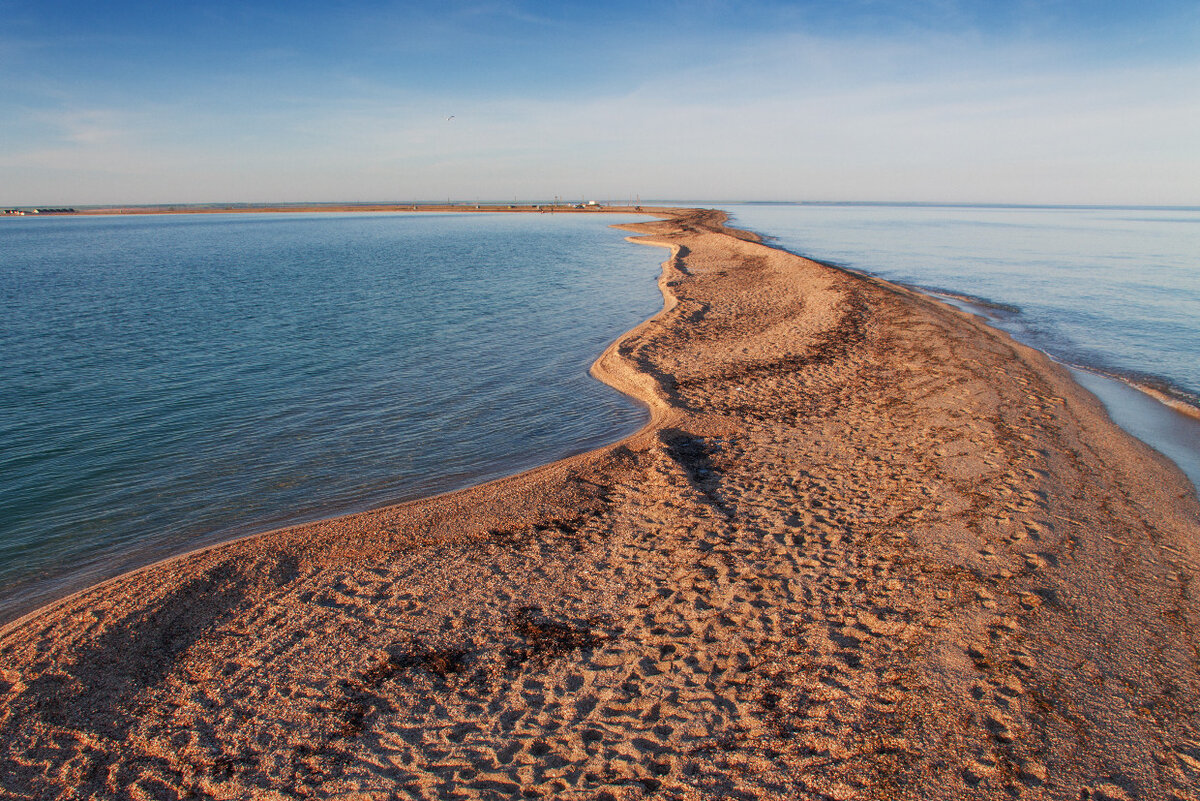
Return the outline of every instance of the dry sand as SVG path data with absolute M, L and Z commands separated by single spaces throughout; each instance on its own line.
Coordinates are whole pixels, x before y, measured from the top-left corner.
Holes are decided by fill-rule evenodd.
M 937 301 L 779 252 L 722 227 L 718 212 L 693 212 L 628 228 L 673 251 L 661 281 L 668 307 L 602 355 L 595 373 L 652 406 L 652 424 L 620 444 L 464 492 L 250 538 L 153 566 L 72 597 L 8 628 L 0 639 L 0 796 L 15 798 L 291 798 L 926 798 L 1187 799 L 1200 787 L 1200 682 L 1195 595 L 1200 508 L 1176 468 L 1111 425 L 1099 404 L 1041 355 Z

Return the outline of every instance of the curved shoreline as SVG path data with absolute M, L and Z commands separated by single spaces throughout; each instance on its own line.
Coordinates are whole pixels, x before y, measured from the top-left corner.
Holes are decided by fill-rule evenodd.
M 1192 393 L 1159 377 L 1133 372 L 1126 372 L 1093 364 L 1069 361 L 1048 353 L 1050 358 L 1071 368 L 1087 372 L 1122 384 L 1140 392 L 1171 410 L 1185 417 L 1200 421 L 1200 406 L 1196 402 Z M 938 298 L 947 298 L 972 310 L 979 309 L 979 315 L 988 320 L 988 311 L 1020 312 L 1016 307 L 964 294 L 918 286 L 910 286 L 916 291 Z M 841 267 L 852 272 L 857 272 L 850 268 Z M 1031 345 L 1042 352 L 1047 352 Z
M 1187 588 L 1200 559 L 1200 509 L 1177 468 L 1112 425 L 1100 404 L 1044 356 L 951 307 L 887 282 L 837 271 L 767 246 L 724 226 L 722 213 L 692 210 L 631 227 L 643 242 L 672 248 L 661 278 L 665 309 L 606 349 L 592 372 L 652 407 L 648 427 L 613 445 L 468 490 L 234 541 L 127 574 L 28 617 L 0 634 L 0 748 L 11 770 L 0 789 L 29 797 L 293 794 L 503 797 L 526 791 L 561 797 L 625 796 L 870 797 L 1156 796 L 1190 791 L 1199 694 L 1200 613 Z
M 115 582 L 167 565 L 176 560 L 192 557 L 242 541 L 271 536 L 278 533 L 337 520 L 371 514 L 384 509 L 403 507 L 477 488 L 501 483 L 555 464 L 609 449 L 646 430 L 655 423 L 656 395 L 635 376 L 624 375 L 618 370 L 606 372 L 602 363 L 611 358 L 618 344 L 642 329 L 675 304 L 661 269 L 657 284 L 665 304 L 655 315 L 617 337 L 594 361 L 589 372 L 598 380 L 646 407 L 651 417 L 636 431 L 615 441 L 548 463 L 469 485 L 353 512 L 321 515 L 309 520 L 244 533 L 159 558 L 67 593 L 0 623 L 0 639 L 33 618 L 52 613 L 54 609 Z M 360 211 L 358 207 L 317 205 L 312 207 L 251 207 L 239 208 L 221 207 L 206 209 L 199 213 L 312 213 Z M 194 210 L 162 210 L 128 206 L 115 213 L 126 215 L 158 215 L 198 213 Z M 653 215 L 680 210 L 676 209 L 633 212 L 624 208 L 607 208 L 601 213 Z M 365 211 L 387 211 L 408 212 L 408 207 L 382 206 L 366 206 Z M 110 209 L 81 211 L 79 215 L 97 215 L 111 213 Z M 476 213 L 498 211 L 501 207 L 457 210 Z M 675 257 L 674 248 L 668 245 L 656 245 L 672 251 L 669 261 Z M 631 243 L 644 244 L 634 237 L 624 237 Z M 426 210 L 440 212 L 445 210 L 435 206 Z M 521 208 L 513 211 L 529 212 L 529 208 Z M 621 230 L 622 224 L 609 226 Z
M 1161 377 L 1132 371 L 1126 372 L 1093 364 L 1069 361 L 1048 353 L 1035 344 L 1025 343 L 1060 363 L 1121 383 L 1144 394 L 1177 413 L 1192 419 L 1200 420 L 1200 408 L 1193 394 Z M 772 246 L 822 265 L 859 276 L 879 279 L 932 298 L 948 300 L 952 306 L 956 303 L 969 308 L 985 319 L 992 319 L 988 312 L 1003 312 L 1011 314 L 1019 314 L 1021 310 L 1017 306 L 947 289 L 891 280 L 866 270 L 827 260 L 772 244 Z M 1011 336 L 1010 332 L 998 329 Z
M 278 344 L 250 334 L 237 342 L 238 357 L 221 333 L 236 327 L 248 298 L 207 300 L 212 288 L 235 279 L 201 272 L 191 282 L 205 285 L 170 304 L 177 311 L 203 312 L 202 321 L 224 320 L 214 333 L 163 314 L 151 285 L 171 284 L 170 278 L 121 287 L 121 308 L 109 308 L 101 319 L 122 315 L 125 302 L 159 309 L 157 325 L 145 325 L 121 339 L 144 350 L 164 341 L 202 340 L 208 345 L 160 365 L 174 376 L 170 387 L 118 369 L 130 366 L 105 360 L 110 349 L 42 350 L 60 365 L 23 388 L 13 383 L 38 357 L 38 342 L 54 340 L 54 310 L 65 307 L 35 293 L 23 293 L 13 321 L 24 343 L 5 386 L 13 391 L 0 451 L 14 459 L 0 506 L 0 627 L 63 597 L 116 576 L 208 545 L 476 485 L 607 444 L 641 428 L 648 416 L 643 405 L 597 383 L 585 373 L 602 348 L 662 307 L 656 283 L 662 258 L 647 248 L 630 248 L 607 223 L 647 217 L 539 217 L 494 214 L 273 214 L 295 230 L 285 235 L 299 242 L 357 240 L 360 228 L 381 235 L 411 256 L 421 231 L 474 230 L 488 250 L 510 238 L 527 251 L 536 230 L 566 237 L 546 240 L 514 263 L 502 301 L 486 300 L 490 278 L 460 265 L 438 262 L 458 288 L 490 305 L 485 314 L 469 313 L 472 327 L 513 338 L 512 347 L 486 333 L 486 341 L 457 343 L 470 353 L 459 354 L 428 343 L 442 340 L 425 325 L 417 347 L 403 344 L 405 325 L 420 310 L 440 325 L 446 309 L 414 310 L 398 319 L 423 291 L 437 291 L 429 280 L 431 263 L 418 274 L 426 279 L 392 286 L 401 297 L 380 300 L 379 319 L 390 321 L 377 337 L 361 313 L 353 285 L 324 294 L 323 315 L 345 315 L 336 323 L 346 335 L 312 342 L 296 360 L 271 361 Z M 178 233 L 184 220 L 228 233 L 252 218 L 271 223 L 270 214 L 59 220 L 27 231 L 28 248 L 17 247 L 8 284 L 19 287 L 37 272 L 37 244 L 120 231 L 135 250 L 162 241 L 163 225 Z M 60 414 L 47 418 L 46 405 L 32 402 L 53 374 L 69 384 L 80 379 L 64 374 L 64 357 L 108 378 L 109 390 L 89 398 L 68 392 L 53 397 Z M 300 292 L 264 291 L 248 272 L 255 310 L 285 294 L 283 319 L 312 317 Z M 245 246 L 217 248 L 212 257 L 245 265 L 244 250 L 269 249 L 270 235 L 253 235 Z M 119 428 L 95 420 L 142 415 L 132 430 L 144 431 L 141 445 L 119 445 Z M 531 311 L 514 282 L 519 274 L 540 295 L 547 269 L 561 274 Z M 573 276 L 602 294 L 590 310 L 570 298 Z M 279 429 L 303 405 L 301 439 L 288 439 Z M 242 376 L 237 358 L 265 360 L 272 369 Z M 555 351 L 544 364 L 529 346 L 539 336 Z M 516 414 L 511 429 L 488 428 L 485 418 Z M 455 373 L 481 391 L 456 392 L 446 382 Z M 546 310 L 568 303 L 581 310 L 578 320 Z M 389 369 L 365 369 L 363 355 L 386 358 Z M 442 440 L 421 439 L 420 430 L 440 425 Z M 80 447 L 54 450 L 74 430 Z M 392 381 L 388 403 L 369 403 Z M 342 430 L 352 417 L 360 422 L 358 437 Z M 524 360 L 507 382 L 505 363 Z M 345 377 L 331 378 L 326 362 L 344 369 Z M 99 477 L 117 471 L 126 477 L 115 483 Z M 195 391 L 172 388 L 185 376 Z M 425 394 L 446 398 L 431 408 Z M 354 463 L 336 464 L 339 449 Z M 179 247 L 197 240 L 184 232 Z M 177 410 L 163 419 L 163 403 Z

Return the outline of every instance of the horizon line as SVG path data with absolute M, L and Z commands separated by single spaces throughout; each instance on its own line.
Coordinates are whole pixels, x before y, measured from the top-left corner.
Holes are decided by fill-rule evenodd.
M 1176 210 L 1183 211 L 1200 210 L 1200 204 L 1044 203 L 1030 202 L 961 201 L 851 200 L 825 200 L 817 199 L 795 200 L 705 199 L 651 199 L 639 200 L 607 198 L 603 201 L 591 200 L 607 206 L 631 207 L 638 206 L 667 206 L 690 207 L 727 205 L 856 206 L 955 207 L 967 208 Z M 96 210 L 100 209 L 255 208 L 309 207 L 318 206 L 442 206 L 488 206 L 511 207 L 546 205 L 573 206 L 590 200 L 565 200 L 560 196 L 556 198 L 497 200 L 434 200 L 428 199 L 398 200 L 366 200 L 344 201 L 333 200 L 281 201 L 217 201 L 130 203 L 100 203 L 72 204 L 68 203 L 2 204 L 2 210 L 26 210 L 60 208 Z

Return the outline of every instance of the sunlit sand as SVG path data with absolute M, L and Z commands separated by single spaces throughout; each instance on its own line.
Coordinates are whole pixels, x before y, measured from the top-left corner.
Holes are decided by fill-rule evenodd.
M 627 229 L 641 243 L 670 249 L 661 277 L 665 310 L 618 341 L 596 361 L 594 373 L 651 407 L 651 424 L 620 443 L 517 476 L 449 495 L 253 537 L 165 562 L 74 596 L 7 627 L 0 639 L 0 789 L 15 797 L 130 797 L 551 798 L 1186 798 L 1200 765 L 1197 605 L 1188 586 L 1200 555 L 1200 507 L 1177 468 L 1111 424 L 1099 403 L 1045 357 L 937 300 L 782 253 L 724 225 L 719 212 L 677 211 Z

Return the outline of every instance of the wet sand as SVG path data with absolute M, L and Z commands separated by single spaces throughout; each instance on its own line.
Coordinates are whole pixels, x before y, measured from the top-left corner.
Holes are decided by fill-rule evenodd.
M 1043 356 L 932 298 L 776 251 L 723 226 L 720 212 L 680 212 L 669 219 L 624 227 L 672 253 L 662 272 L 665 311 L 616 342 L 595 364 L 597 376 L 649 404 L 649 427 L 613 446 L 462 492 L 244 539 L 119 577 L 6 627 L 0 641 L 0 793 L 20 798 L 146 797 L 507 798 L 1192 798 L 1200 782 L 1200 676 L 1193 574 L 1200 561 L 1200 507 L 1178 468 L 1111 424 L 1098 402 Z

